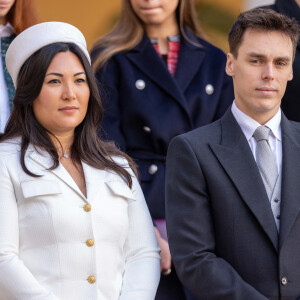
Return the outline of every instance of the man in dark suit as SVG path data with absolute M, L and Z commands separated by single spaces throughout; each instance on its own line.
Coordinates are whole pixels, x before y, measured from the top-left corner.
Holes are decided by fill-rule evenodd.
M 232 300 L 275 299 L 300 299 L 300 196 L 300 124 L 288 121 L 279 108 L 284 94 L 287 82 L 293 78 L 292 65 L 299 34 L 298 24 L 287 17 L 266 9 L 255 9 L 241 14 L 233 25 L 229 34 L 230 52 L 227 57 L 226 73 L 234 78 L 235 100 L 232 106 L 219 121 L 174 138 L 168 150 L 166 179 L 167 215 L 167 228 L 171 251 L 176 270 L 181 281 L 199 299 L 228 299 Z

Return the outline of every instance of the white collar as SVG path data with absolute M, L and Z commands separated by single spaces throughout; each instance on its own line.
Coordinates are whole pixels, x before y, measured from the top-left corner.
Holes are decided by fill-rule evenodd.
M 8 22 L 7 21 L 6 25 L 0 25 L 0 37 L 7 37 L 15 33 L 15 31 L 11 24 Z
M 248 141 L 252 138 L 253 134 L 257 127 L 262 126 L 258 122 L 253 119 L 240 110 L 236 105 L 234 100 L 231 109 L 232 113 L 242 130 Z M 281 109 L 279 108 L 278 112 L 265 124 L 264 125 L 271 129 L 271 131 L 275 138 L 281 141 Z

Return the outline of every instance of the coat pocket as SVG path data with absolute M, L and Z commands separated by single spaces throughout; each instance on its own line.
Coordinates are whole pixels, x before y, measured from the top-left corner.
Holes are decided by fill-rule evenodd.
M 33 180 L 21 182 L 21 187 L 23 194 L 24 198 L 29 198 L 37 196 L 50 195 L 57 194 L 61 194 L 62 192 L 60 185 L 57 182 L 49 180 L 41 179 L 35 179 L 37 180 Z
M 131 190 L 127 185 L 125 182 L 121 181 L 107 181 L 109 182 L 105 182 L 114 195 L 124 198 L 134 200 L 136 200 Z

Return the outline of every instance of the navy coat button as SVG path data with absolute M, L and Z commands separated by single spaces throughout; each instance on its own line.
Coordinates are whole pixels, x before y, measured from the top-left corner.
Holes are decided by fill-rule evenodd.
M 150 166 L 148 170 L 149 174 L 154 175 L 158 170 L 158 169 L 157 165 L 154 164 L 150 165 Z
M 135 83 L 136 88 L 140 90 L 143 90 L 145 88 L 146 84 L 144 80 L 140 79 L 138 79 Z
M 287 285 L 288 282 L 286 277 L 282 277 L 281 282 L 282 285 Z
M 144 126 L 143 128 L 144 132 L 149 133 L 151 133 L 151 128 L 147 126 Z
M 205 90 L 208 95 L 212 95 L 214 91 L 214 89 L 213 85 L 209 84 L 207 84 L 205 88 Z

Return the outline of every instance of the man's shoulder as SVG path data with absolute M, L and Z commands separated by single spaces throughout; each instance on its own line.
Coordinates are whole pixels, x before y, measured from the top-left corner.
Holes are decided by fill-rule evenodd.
M 213 142 L 220 139 L 219 138 L 221 134 L 221 120 L 218 120 L 212 123 L 195 129 L 186 133 L 180 135 L 175 138 L 175 139 L 179 139 L 184 140 L 190 144 L 192 145 L 197 144 L 197 145 L 201 144 L 205 144 Z
M 292 127 L 296 130 L 296 132 L 300 134 L 300 122 L 299 122 L 288 120 L 288 121 Z

